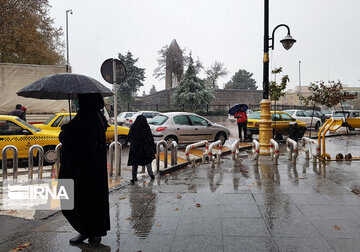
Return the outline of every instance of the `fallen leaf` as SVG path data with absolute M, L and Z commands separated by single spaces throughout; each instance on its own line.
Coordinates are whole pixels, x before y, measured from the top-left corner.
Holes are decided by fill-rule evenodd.
M 146 199 L 151 199 L 153 197 L 149 196 L 145 196 Z
M 122 197 L 118 198 L 121 200 L 127 199 L 126 198 L 128 197 L 124 196 Z
M 159 227 L 162 225 L 160 224 L 155 225 Z
M 170 174 L 165 174 L 165 176 L 170 176 Z
M 179 208 L 175 208 L 175 211 L 179 211 Z
M 197 202 L 196 207 L 200 208 L 198 207 L 200 207 L 202 206 L 198 203 Z
M 4 213 L 8 214 L 12 214 L 16 213 L 16 210 L 12 210 Z
M 144 186 L 145 185 L 149 184 L 149 182 L 144 182 Z
M 336 225 L 332 227 L 336 230 L 340 230 L 342 228 Z
M 299 180 L 308 179 L 304 177 L 298 177 L 300 178 L 296 178 Z
M 28 242 L 24 244 L 19 246 L 9 252 L 15 252 L 20 250 L 24 250 L 23 249 L 30 246 L 31 244 L 32 243 Z
M 131 217 L 128 217 L 124 220 L 131 220 Z
M 181 195 L 177 195 L 177 199 L 183 198 L 182 197 Z

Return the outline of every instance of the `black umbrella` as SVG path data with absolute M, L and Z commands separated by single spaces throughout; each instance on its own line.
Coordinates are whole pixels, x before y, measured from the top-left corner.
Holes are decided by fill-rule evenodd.
M 109 89 L 96 80 L 90 77 L 78 74 L 66 73 L 58 73 L 60 74 L 55 74 L 44 77 L 26 86 L 17 92 L 17 95 L 25 97 L 41 99 L 64 100 L 77 98 L 77 94 L 81 94 L 100 93 L 104 97 L 113 95 L 113 92 Z
M 228 113 L 231 115 L 233 115 L 237 112 L 240 111 L 244 111 L 244 112 L 248 110 L 248 105 L 244 104 L 236 104 L 234 105 L 230 108 Z

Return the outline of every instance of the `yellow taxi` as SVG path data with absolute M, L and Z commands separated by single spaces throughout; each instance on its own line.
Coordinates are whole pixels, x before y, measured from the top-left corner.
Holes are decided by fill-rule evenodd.
M 0 115 L 0 151 L 2 152 L 5 146 L 10 145 L 14 145 L 18 150 L 18 158 L 28 158 L 28 151 L 31 146 L 36 144 L 42 146 L 44 150 L 44 164 L 50 164 L 54 163 L 56 158 L 55 147 L 60 143 L 58 138 L 59 132 L 53 131 L 49 131 L 40 129 L 24 121 L 18 117 L 14 116 Z M 7 155 L 8 159 L 12 159 L 13 155 L 13 151 L 9 150 Z M 37 151 L 33 154 L 37 155 Z M 0 159 L 2 159 L 1 155 Z
M 58 135 L 61 130 L 61 126 L 69 122 L 70 120 L 70 114 L 68 113 L 57 113 L 53 115 L 50 118 L 42 124 L 32 124 L 35 126 L 41 129 L 47 130 L 50 131 L 56 131 Z M 129 132 L 129 128 L 120 126 L 117 126 L 118 134 L 118 140 L 124 147 L 127 143 L 127 136 Z M 109 124 L 109 127 L 107 128 L 106 135 L 106 142 L 109 144 L 114 141 L 115 127 L 114 125 Z M 71 113 L 71 118 L 74 118 L 76 115 L 76 113 Z
M 289 134 L 289 129 L 291 121 L 292 122 L 297 122 L 299 131 L 298 136 L 299 138 L 303 137 L 304 134 L 306 130 L 306 123 L 295 119 L 285 112 L 281 111 L 271 111 L 272 121 L 273 134 L 275 135 L 275 133 L 281 135 L 285 135 Z M 259 134 L 259 122 L 261 118 L 260 117 L 260 111 L 256 111 L 248 115 L 248 119 L 247 128 L 249 135 L 258 134 Z

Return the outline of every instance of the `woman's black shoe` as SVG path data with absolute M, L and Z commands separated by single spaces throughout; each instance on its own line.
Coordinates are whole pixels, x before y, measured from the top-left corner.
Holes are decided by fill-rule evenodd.
M 92 243 L 100 243 L 101 241 L 101 237 L 99 236 L 95 236 L 93 237 L 89 237 L 89 242 Z
M 89 237 L 85 235 L 80 234 L 75 237 L 70 239 L 69 242 L 72 244 L 82 243 L 83 241 L 89 238 Z
M 131 179 L 130 181 L 132 185 L 134 185 L 136 180 L 137 182 L 138 180 L 136 177 L 135 179 Z
M 152 181 L 153 179 L 154 181 L 155 177 L 154 175 L 150 175 Z

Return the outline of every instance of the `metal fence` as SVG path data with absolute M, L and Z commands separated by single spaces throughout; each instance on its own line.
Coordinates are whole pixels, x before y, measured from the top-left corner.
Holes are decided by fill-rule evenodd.
M 163 104 L 129 104 L 125 105 L 118 105 L 118 112 L 131 111 L 148 111 L 171 112 L 178 112 L 176 111 L 191 112 L 202 114 L 227 115 L 228 111 L 233 104 L 220 104 L 218 105 L 208 104 L 193 106 L 183 104 L 179 106 L 175 106 Z M 312 106 L 287 105 L 276 105 L 276 109 L 274 104 L 271 105 L 271 110 L 275 110 L 280 111 L 290 109 L 313 110 Z M 249 104 L 248 106 L 250 110 L 256 111 L 260 110 L 260 104 Z M 315 107 L 315 110 L 320 110 L 320 107 Z

